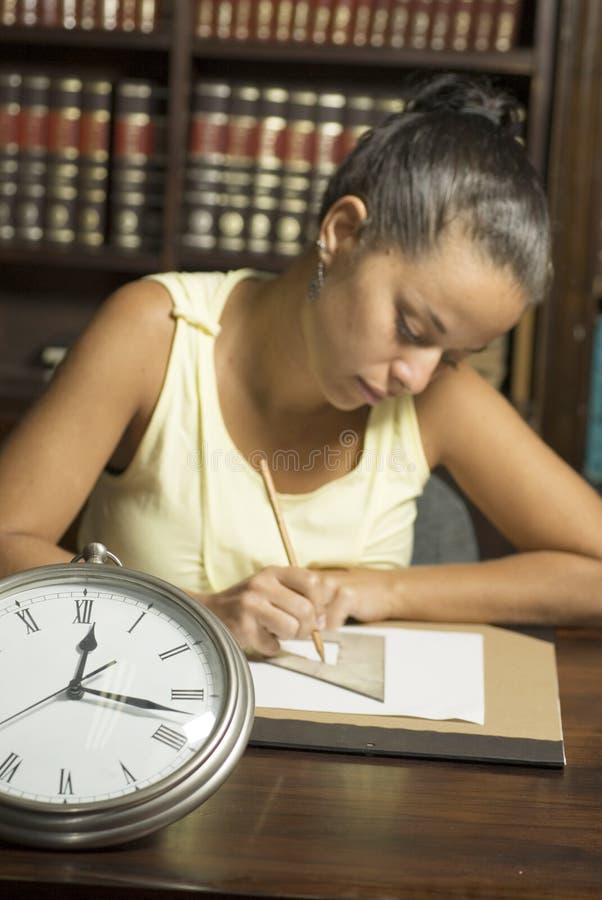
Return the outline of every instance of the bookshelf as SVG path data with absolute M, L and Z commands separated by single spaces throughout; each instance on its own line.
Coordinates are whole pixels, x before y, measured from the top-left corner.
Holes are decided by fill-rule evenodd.
M 157 81 L 165 92 L 166 149 L 161 192 L 161 225 L 155 245 L 150 248 L 122 248 L 108 242 L 98 247 L 44 245 L 16 240 L 0 241 L 0 263 L 3 271 L 0 304 L 0 429 L 8 427 L 43 387 L 49 374 L 40 363 L 41 348 L 70 343 L 105 296 L 118 285 L 147 272 L 180 268 L 217 269 L 248 265 L 275 270 L 286 264 L 286 258 L 272 252 L 226 251 L 220 248 L 192 249 L 181 241 L 182 206 L 184 201 L 191 96 L 195 83 L 202 79 L 251 80 L 273 84 L 303 83 L 308 89 L 359 92 L 395 91 L 395 80 L 415 70 L 463 70 L 487 73 L 516 93 L 527 109 L 527 148 L 532 161 L 543 175 L 547 171 L 554 100 L 555 49 L 559 10 L 587 0 L 522 0 L 516 45 L 506 50 L 421 49 L 411 46 L 359 46 L 270 39 L 199 36 L 195 24 L 198 11 L 196 0 L 164 0 L 161 17 L 150 33 L 131 30 L 0 25 L 1 66 L 87 77 L 105 77 L 115 81 L 142 78 Z M 534 334 L 552 334 L 551 324 L 531 316 L 513 336 L 511 371 L 506 388 L 521 412 L 543 409 L 547 374 L 533 381 L 533 370 L 545 371 L 544 357 L 549 353 L 550 341 L 538 339 L 536 359 L 533 354 Z M 406 6 L 429 7 L 429 0 L 414 0 Z M 452 0 L 456 6 L 467 8 L 476 0 Z M 9 5 L 15 0 L 0 0 L 0 12 Z M 506 7 L 516 0 L 503 0 Z M 399 8 L 405 0 L 394 0 Z

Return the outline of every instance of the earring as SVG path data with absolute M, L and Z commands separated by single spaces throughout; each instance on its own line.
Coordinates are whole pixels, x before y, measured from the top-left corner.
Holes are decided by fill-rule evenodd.
M 325 274 L 325 266 L 320 253 L 326 249 L 326 244 L 322 239 L 318 239 L 315 245 L 318 251 L 318 259 L 317 268 L 315 273 L 309 284 L 307 294 L 308 301 L 312 303 L 316 301 L 323 287 Z

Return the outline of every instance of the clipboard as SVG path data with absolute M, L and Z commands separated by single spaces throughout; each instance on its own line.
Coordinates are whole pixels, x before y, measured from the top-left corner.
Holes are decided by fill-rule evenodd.
M 257 708 L 250 740 L 250 745 L 376 755 L 420 757 L 554 767 L 566 765 L 561 718 L 555 648 L 555 634 L 552 629 L 458 624 L 388 622 L 375 624 L 421 629 L 451 630 L 481 633 L 484 644 L 485 724 L 481 725 L 456 720 L 446 721 L 401 717 L 313 712 L 279 709 Z

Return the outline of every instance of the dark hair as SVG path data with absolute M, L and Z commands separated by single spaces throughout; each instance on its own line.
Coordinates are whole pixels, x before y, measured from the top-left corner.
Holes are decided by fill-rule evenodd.
M 361 233 L 362 248 L 398 245 L 413 259 L 436 248 L 438 240 L 452 223 L 458 223 L 462 230 L 497 267 L 509 268 L 532 302 L 538 302 L 548 290 L 551 274 L 549 221 L 545 193 L 519 139 L 521 118 L 519 106 L 510 96 L 494 89 L 488 79 L 446 73 L 416 83 L 406 95 L 404 111 L 388 117 L 382 124 L 365 133 L 331 179 L 323 197 L 320 219 L 338 198 L 348 194 L 362 198 L 369 212 Z

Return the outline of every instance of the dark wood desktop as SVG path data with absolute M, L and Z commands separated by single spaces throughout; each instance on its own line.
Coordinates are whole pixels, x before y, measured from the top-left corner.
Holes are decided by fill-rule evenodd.
M 366 757 L 328 753 L 249 748 L 232 776 L 207 803 L 179 822 L 150 837 L 118 849 L 78 852 L 37 851 L 0 844 L 0 897 L 5 898 L 126 898 L 133 900 L 180 896 L 318 898 L 563 898 L 602 898 L 602 629 L 558 632 L 557 652 L 567 763 L 565 770 L 420 759 Z

